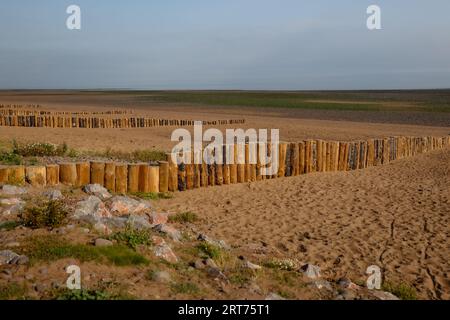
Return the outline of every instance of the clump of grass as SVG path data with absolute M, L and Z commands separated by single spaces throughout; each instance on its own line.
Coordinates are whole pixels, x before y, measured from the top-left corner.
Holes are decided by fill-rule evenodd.
M 124 230 L 116 233 L 109 238 L 117 241 L 126 245 L 134 249 L 139 245 L 152 245 L 151 233 L 147 230 L 140 230 L 136 229 L 129 225 Z
M 166 192 L 161 193 L 149 192 L 133 192 L 135 193 L 131 193 L 131 195 L 144 200 L 153 200 L 166 199 L 170 199 L 174 196 L 170 193 Z
M 123 160 L 133 162 L 147 162 L 166 161 L 166 154 L 164 151 L 156 150 L 150 150 L 146 149 L 142 150 L 136 150 L 132 152 L 126 152 L 114 150 L 112 148 L 108 148 L 104 151 L 100 152 L 86 152 L 89 154 L 94 156 L 110 158 L 119 160 Z
M 5 285 L 0 285 L 0 300 L 10 300 L 14 299 L 14 300 L 26 298 L 25 297 L 27 291 L 25 286 L 14 282 L 15 283 L 3 284 Z
M 212 244 L 205 242 L 203 242 L 199 244 L 196 247 L 201 256 L 202 256 L 206 258 L 217 259 L 221 257 L 222 255 L 222 249 Z
M 417 300 L 417 294 L 416 289 L 405 283 L 395 284 L 391 282 L 387 281 L 388 282 L 384 282 L 382 286 L 382 290 L 389 292 L 396 296 L 402 300 Z
M 298 269 L 298 263 L 295 261 L 291 259 L 272 259 L 272 260 L 265 262 L 264 265 L 265 267 L 274 269 L 290 271 L 293 271 Z
M 68 213 L 63 202 L 55 200 L 51 200 L 49 201 L 45 201 L 26 207 L 24 211 L 21 215 L 21 222 L 24 226 L 32 228 L 40 228 L 47 227 L 54 228 L 62 225 L 68 214 Z
M 64 156 L 69 148 L 66 143 L 59 145 L 48 143 L 44 143 L 40 142 L 19 144 L 17 141 L 13 141 L 13 153 L 20 156 L 27 157 L 35 156 L 39 157 L 46 156 Z
M 85 301 L 96 300 L 111 300 L 110 295 L 110 294 L 104 291 L 98 290 L 83 290 L 85 289 L 77 290 L 69 290 L 67 289 L 62 292 L 56 297 L 56 300 L 81 300 Z
M 30 238 L 23 250 L 24 253 L 30 258 L 32 262 L 41 261 L 54 261 L 65 258 L 70 258 L 77 259 L 83 262 L 88 261 L 97 261 L 102 262 L 106 261 L 117 266 L 138 265 L 144 265 L 148 264 L 148 260 L 143 256 L 126 246 L 121 245 L 117 245 L 105 247 L 97 247 L 81 244 L 72 244 L 57 236 L 51 235 L 47 236 Z
M 15 221 L 7 221 L 0 224 L 0 230 L 3 230 L 10 231 L 21 225 L 19 222 Z
M 240 268 L 238 268 L 233 271 L 229 277 L 229 279 L 231 283 L 236 285 L 243 286 L 251 282 L 254 278 L 256 273 L 252 270 Z
M 173 222 L 184 223 L 193 223 L 198 220 L 197 214 L 189 211 L 186 212 L 178 213 L 174 215 L 169 216 L 169 222 L 175 223 Z
M 0 153 L 0 163 L 6 165 L 20 165 L 23 163 L 23 159 L 22 156 L 19 155 L 12 152 L 9 152 L 3 151 L 1 152 Z
M 189 282 L 184 282 L 186 283 L 175 283 L 171 285 L 171 291 L 176 294 L 178 293 L 183 294 L 196 294 L 200 291 L 197 285 L 193 283 Z

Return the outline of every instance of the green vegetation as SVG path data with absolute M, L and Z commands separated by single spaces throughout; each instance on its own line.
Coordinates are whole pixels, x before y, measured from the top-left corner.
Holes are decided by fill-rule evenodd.
M 396 296 L 402 300 L 417 300 L 417 294 L 415 288 L 414 288 L 409 285 L 405 283 L 395 284 L 391 282 L 387 281 L 385 281 L 382 286 L 382 290 L 389 292 Z
M 139 245 L 145 245 L 147 246 L 152 244 L 151 233 L 147 230 L 140 230 L 130 227 L 132 226 L 127 226 L 124 231 L 117 232 L 110 237 L 110 239 L 115 240 L 130 247 L 134 249 Z
M 54 235 L 38 237 L 31 237 L 23 249 L 25 255 L 26 254 L 32 262 L 41 261 L 53 261 L 65 258 L 70 258 L 77 259 L 83 262 L 86 261 L 97 261 L 102 262 L 106 261 L 117 266 L 138 265 L 144 265 L 148 264 L 148 260 L 143 256 L 126 246 L 121 245 L 117 245 L 106 247 L 98 247 L 82 244 L 73 244 L 69 243 L 62 238 Z
M 110 296 L 107 292 L 98 290 L 69 290 L 67 289 L 62 292 L 56 297 L 56 300 L 111 300 Z
M 25 286 L 24 285 L 20 285 L 17 283 L 7 283 L 9 284 L 4 284 L 0 285 L 0 300 L 11 300 L 24 299 L 27 291 Z
M 1 151 L 0 154 L 0 163 L 6 165 L 20 165 L 23 163 L 23 159 L 22 156 L 19 155 L 12 152 L 5 151 Z
M 193 283 L 189 282 L 185 282 L 187 283 L 175 283 L 171 285 L 171 289 L 174 294 L 179 294 L 177 293 L 184 294 L 196 294 L 200 291 L 197 285 Z
M 336 110 L 387 111 L 405 111 L 442 112 L 450 112 L 450 90 L 411 90 L 409 91 L 283 91 L 176 91 L 160 91 L 138 92 L 134 93 L 135 99 L 141 101 L 148 101 L 162 103 L 184 103 L 217 106 L 234 106 L 280 108 Z
M 48 227 L 53 228 L 61 226 L 68 214 L 68 213 L 63 202 L 62 201 L 49 201 L 39 202 L 36 204 L 26 207 L 23 214 L 21 214 L 21 223 L 27 227 L 34 228 L 39 228 Z
M 177 222 L 178 223 L 193 223 L 197 221 L 198 219 L 197 214 L 189 211 L 186 212 L 178 213 L 174 215 L 169 216 L 169 222 L 173 223 Z
M 0 223 L 0 230 L 4 230 L 8 231 L 12 230 L 21 225 L 19 222 L 15 221 L 5 221 L 7 222 Z
M 221 257 L 222 255 L 222 249 L 214 245 L 204 242 L 201 243 L 196 246 L 197 249 L 199 254 L 204 257 L 206 258 L 217 259 Z
M 298 264 L 294 261 L 290 259 L 272 259 L 272 260 L 265 262 L 263 265 L 268 268 L 282 270 L 289 271 L 293 271 L 298 269 Z
M 126 152 L 114 150 L 111 148 L 109 148 L 104 151 L 98 152 L 93 151 L 89 151 L 82 153 L 91 156 L 101 157 L 132 162 L 148 162 L 165 161 L 167 157 L 165 151 L 155 150 L 147 150 L 149 149 L 136 150 L 132 152 Z
M 143 192 L 133 192 L 135 193 L 131 193 L 131 195 L 144 200 L 150 200 L 167 199 L 171 199 L 173 196 L 173 194 L 166 192 L 161 193 L 147 192 L 149 193 Z
M 25 157 L 29 157 L 31 156 L 35 157 L 52 156 L 63 156 L 68 152 L 68 147 L 66 143 L 60 144 L 62 145 L 57 145 L 49 143 L 40 143 L 42 142 L 20 144 L 14 140 L 12 144 L 13 144 L 13 148 L 12 152 L 17 155 Z

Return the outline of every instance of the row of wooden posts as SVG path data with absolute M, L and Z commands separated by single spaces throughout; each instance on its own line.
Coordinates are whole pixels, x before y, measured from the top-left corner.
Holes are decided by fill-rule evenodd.
M 30 116 L 0 116 L 0 126 L 34 127 L 53 128 L 144 128 L 151 127 L 174 126 L 194 126 L 194 120 L 164 119 L 160 119 L 141 117 L 106 118 L 96 117 L 72 117 L 50 116 L 42 116 L 32 115 Z M 203 121 L 203 125 L 224 125 L 241 124 L 245 123 L 245 119 L 233 119 L 229 120 L 219 120 Z
M 48 115 L 57 116 L 61 116 L 66 115 L 64 116 L 95 115 L 118 115 L 133 114 L 133 111 L 128 109 L 122 110 L 93 111 L 92 112 L 84 111 L 53 111 L 18 109 L 2 108 L 0 104 L 0 115 L 13 116 L 34 116 L 32 115 L 41 116 Z
M 394 137 L 383 139 L 370 139 L 365 141 L 343 142 L 316 140 L 309 140 L 296 143 L 283 143 L 278 144 L 279 166 L 278 172 L 272 176 L 265 176 L 260 173 L 261 163 L 250 163 L 250 147 L 255 146 L 257 150 L 260 145 L 253 145 L 245 144 L 245 154 L 239 154 L 241 149 L 237 146 L 223 145 L 224 151 L 230 147 L 235 147 L 235 164 L 205 164 L 176 164 L 169 153 L 166 161 L 160 161 L 156 163 L 119 163 L 95 161 L 86 162 L 53 164 L 44 166 L 0 166 L 0 184 L 12 183 L 17 184 L 29 183 L 34 186 L 53 186 L 62 184 L 79 187 L 88 184 L 99 184 L 116 193 L 183 191 L 202 187 L 250 182 L 280 177 L 295 176 L 306 173 L 317 172 L 348 171 L 386 164 L 394 160 L 412 156 L 450 146 L 450 136 L 444 137 Z M 271 145 L 267 144 L 268 155 L 272 154 Z M 245 163 L 236 163 L 240 157 L 245 159 Z

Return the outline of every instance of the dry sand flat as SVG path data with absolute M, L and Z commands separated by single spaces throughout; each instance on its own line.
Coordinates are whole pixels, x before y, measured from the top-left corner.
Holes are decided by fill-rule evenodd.
M 248 185 L 232 185 L 177 193 L 174 199 L 161 201 L 159 205 L 164 209 L 175 212 L 194 211 L 203 218 L 202 231 L 240 247 L 261 246 L 262 242 L 285 257 L 293 257 L 301 261 L 320 265 L 326 275 L 333 278 L 347 275 L 353 279 L 365 280 L 364 272 L 369 265 L 375 264 L 382 267 L 385 278 L 394 282 L 405 282 L 414 286 L 421 298 L 440 299 L 450 299 L 450 249 L 449 245 L 450 195 L 450 149 L 396 161 L 388 165 L 349 172 L 317 173 L 277 180 L 268 180 Z

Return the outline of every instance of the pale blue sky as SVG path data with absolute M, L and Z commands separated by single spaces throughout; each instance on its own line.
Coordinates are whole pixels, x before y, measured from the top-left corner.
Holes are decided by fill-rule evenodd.
M 87 88 L 186 89 L 361 89 L 418 88 L 450 88 L 450 0 L 371 0 L 327 0 L 137 0 L 131 1 L 115 0 L 0 0 L 0 88 Z M 66 29 L 66 7 L 75 3 L 82 8 L 82 31 L 70 31 Z M 366 8 L 371 4 L 378 4 L 382 10 L 382 31 L 369 31 L 366 27 Z

